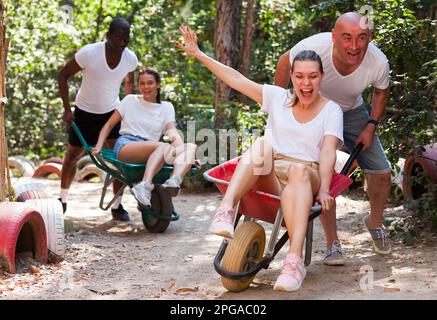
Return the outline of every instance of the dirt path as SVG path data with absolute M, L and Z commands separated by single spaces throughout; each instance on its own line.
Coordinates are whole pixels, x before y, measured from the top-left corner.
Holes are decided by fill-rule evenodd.
M 373 255 L 368 233 L 364 231 L 361 220 L 368 211 L 367 203 L 362 200 L 354 200 L 346 196 L 338 197 L 338 222 L 339 234 L 346 252 L 347 264 L 342 267 L 327 267 L 322 264 L 324 245 L 324 238 L 318 218 L 315 224 L 312 264 L 307 268 L 307 276 L 301 289 L 294 293 L 279 293 L 272 290 L 288 245 L 283 248 L 267 270 L 260 271 L 249 289 L 241 293 L 229 293 L 222 287 L 219 276 L 213 269 L 212 262 L 221 242 L 220 238 L 207 232 L 208 225 L 220 198 L 219 193 L 193 194 L 183 193 L 174 200 L 175 209 L 181 214 L 181 220 L 172 223 L 164 234 L 151 234 L 145 231 L 133 197 L 126 191 L 123 202 L 131 217 L 131 223 L 114 223 L 109 212 L 101 211 L 98 207 L 101 183 L 74 183 L 65 217 L 78 230 L 66 235 L 66 259 L 62 263 L 38 266 L 34 273 L 23 267 L 19 273 L 12 275 L 0 272 L 0 299 L 224 299 L 229 300 L 240 299 L 437 299 L 436 237 L 406 248 L 400 241 L 393 244 L 394 253 L 386 257 Z M 373 289 L 363 291 L 360 286 L 364 280 L 361 268 L 373 270 Z M 47 185 L 46 192 L 57 198 L 59 181 L 43 180 Z M 405 213 L 401 206 L 387 210 L 386 216 L 400 216 Z

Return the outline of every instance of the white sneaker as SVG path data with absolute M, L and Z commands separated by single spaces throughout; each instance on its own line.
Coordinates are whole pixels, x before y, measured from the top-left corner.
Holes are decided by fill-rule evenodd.
M 177 196 L 180 190 L 180 186 L 182 182 L 182 178 L 180 176 L 176 175 L 172 175 L 171 177 L 164 182 L 161 186 L 172 196 Z
M 153 190 L 154 186 L 153 184 L 142 181 L 132 188 L 131 191 L 138 202 L 143 205 L 147 207 L 151 205 L 151 191 Z
M 219 208 L 216 213 L 210 226 L 209 231 L 217 235 L 229 238 L 233 238 L 234 234 L 234 228 L 233 224 L 234 220 L 234 209 L 232 208 L 227 209 Z

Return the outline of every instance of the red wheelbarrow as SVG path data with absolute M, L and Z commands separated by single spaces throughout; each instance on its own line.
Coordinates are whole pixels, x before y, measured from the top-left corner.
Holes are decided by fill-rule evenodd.
M 223 286 L 230 291 L 238 292 L 247 289 L 255 276 L 262 269 L 268 269 L 271 262 L 289 238 L 287 231 L 277 241 L 281 226 L 285 227 L 280 206 L 280 197 L 275 195 L 256 190 L 256 185 L 252 190 L 245 194 L 236 207 L 235 228 L 234 238 L 231 240 L 224 238 L 216 256 L 214 260 L 214 268 L 221 276 Z M 206 180 L 214 183 L 222 194 L 224 194 L 241 157 L 237 157 L 207 171 L 203 175 Z M 352 180 L 346 175 L 350 167 L 363 146 L 360 142 L 353 151 L 339 174 L 335 173 L 331 183 L 330 194 L 335 198 L 351 184 Z M 321 205 L 317 204 L 311 208 L 306 235 L 305 246 L 305 265 L 308 266 L 311 262 L 313 231 L 313 220 L 321 214 L 322 210 Z M 266 241 L 265 230 L 256 220 L 272 223 L 273 227 L 266 253 L 263 257 Z M 239 220 L 244 215 L 243 223 L 238 226 Z

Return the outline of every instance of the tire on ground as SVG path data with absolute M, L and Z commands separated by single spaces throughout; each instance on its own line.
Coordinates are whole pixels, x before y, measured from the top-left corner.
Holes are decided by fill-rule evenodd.
M 53 173 L 57 175 L 60 179 L 62 172 L 62 165 L 57 163 L 45 163 L 47 164 L 43 164 L 37 168 L 33 176 L 34 177 L 46 177 L 51 174 Z
M 93 164 L 93 162 L 90 157 L 89 155 L 86 155 L 84 156 L 78 160 L 77 165 L 78 170 L 80 170 L 84 168 L 84 167 L 88 165 Z
M 9 166 L 10 170 L 14 170 L 14 169 L 19 171 L 21 176 L 24 177 L 32 177 L 35 171 L 34 164 L 29 160 L 24 157 L 18 156 L 12 156 L 8 158 Z
M 76 181 L 81 182 L 89 180 L 93 177 L 98 176 L 101 182 L 105 179 L 105 172 L 93 164 L 88 164 L 80 170 L 76 176 Z
M 426 172 L 425 172 L 423 164 L 412 157 L 406 160 L 404 168 L 403 182 L 402 183 L 403 188 L 404 198 L 409 199 L 417 199 L 421 197 L 425 193 L 429 191 L 427 187 L 430 178 L 428 177 Z
M 64 231 L 64 220 L 62 206 L 59 200 L 53 199 L 35 199 L 31 200 L 27 200 L 25 203 L 40 212 L 45 224 L 47 236 L 47 245 L 49 252 L 49 260 L 52 262 L 58 262 L 63 260 L 65 254 Z
M 24 202 L 28 200 L 35 199 L 45 199 L 49 198 L 47 194 L 42 190 L 30 190 L 28 191 L 22 192 L 17 198 L 17 202 Z
M 47 185 L 47 184 L 40 181 L 37 181 L 29 179 L 19 179 L 18 181 L 13 184 L 13 187 L 16 198 L 17 197 L 22 193 L 28 191 L 35 190 L 39 190 L 37 191 L 44 189 Z
M 46 230 L 44 221 L 42 215 L 33 208 L 29 207 L 26 203 L 10 202 L 0 203 L 0 264 L 3 269 L 10 273 L 15 273 L 15 259 L 16 253 L 27 251 L 33 252 L 33 258 L 40 263 L 47 263 L 48 256 Z
M 63 162 L 63 159 L 56 157 L 51 157 L 47 159 L 41 164 L 54 163 L 61 164 L 62 166 Z

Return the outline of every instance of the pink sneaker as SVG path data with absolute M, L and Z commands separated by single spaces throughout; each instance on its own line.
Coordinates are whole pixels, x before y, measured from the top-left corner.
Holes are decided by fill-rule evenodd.
M 217 235 L 229 238 L 233 238 L 234 234 L 233 220 L 234 220 L 234 208 L 223 209 L 225 208 L 219 208 L 216 213 L 210 226 L 209 231 Z
M 306 275 L 306 271 L 305 266 L 303 261 L 300 257 L 293 253 L 289 253 L 284 260 L 282 269 L 281 273 L 278 277 L 273 289 L 277 291 L 296 291 L 300 288 L 303 281 Z

